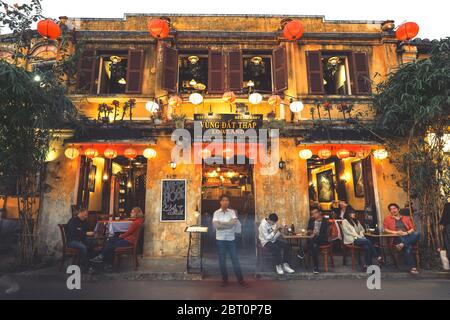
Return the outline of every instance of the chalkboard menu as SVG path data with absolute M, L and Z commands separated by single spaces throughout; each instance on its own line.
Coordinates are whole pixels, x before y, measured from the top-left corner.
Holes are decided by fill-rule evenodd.
M 186 180 L 180 179 L 163 179 L 161 187 L 161 221 L 186 221 Z

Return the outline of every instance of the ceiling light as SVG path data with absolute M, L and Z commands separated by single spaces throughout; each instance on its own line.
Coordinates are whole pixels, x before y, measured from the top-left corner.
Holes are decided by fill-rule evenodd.
M 118 56 L 114 55 L 110 57 L 110 61 L 114 63 L 114 64 L 117 63 L 121 62 L 122 59 Z
M 262 57 L 258 56 L 253 57 L 251 58 L 251 62 L 256 65 L 259 65 L 262 61 Z
M 328 59 L 328 63 L 330 63 L 332 65 L 336 65 L 340 62 L 340 58 L 335 56 L 333 57 L 332 57 Z
M 255 83 L 251 80 L 250 79 L 247 83 L 247 87 L 254 87 L 255 85 Z
M 41 76 L 39 75 L 35 75 L 33 79 L 34 81 L 39 82 L 41 81 Z
M 199 57 L 194 55 L 188 57 L 188 61 L 192 64 L 195 64 L 199 61 Z
M 196 80 L 195 79 L 191 79 L 193 80 L 190 80 L 189 84 L 191 87 L 195 87 L 197 84 Z
M 121 84 L 125 85 L 126 83 L 126 82 L 125 78 L 120 78 L 118 81 L 119 84 Z

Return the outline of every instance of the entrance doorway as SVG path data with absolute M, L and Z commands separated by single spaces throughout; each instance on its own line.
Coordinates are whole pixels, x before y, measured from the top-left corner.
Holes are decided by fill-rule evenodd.
M 215 231 L 212 225 L 212 220 L 214 212 L 220 207 L 219 201 L 220 195 L 227 195 L 230 200 L 230 208 L 235 210 L 242 225 L 242 231 L 241 235 L 236 235 L 237 245 L 240 250 L 250 254 L 255 252 L 255 232 L 254 228 L 255 222 L 255 203 L 253 179 L 253 166 L 248 164 L 236 165 L 231 165 L 224 164 L 220 165 L 203 165 L 202 182 L 201 221 L 203 226 L 208 226 L 208 234 L 203 239 L 203 252 L 206 254 L 216 252 L 215 237 Z

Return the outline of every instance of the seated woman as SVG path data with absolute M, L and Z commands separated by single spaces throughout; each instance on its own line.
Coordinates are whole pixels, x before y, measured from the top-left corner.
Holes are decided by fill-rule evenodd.
M 366 270 L 369 265 L 372 265 L 372 259 L 375 255 L 379 264 L 383 263 L 382 262 L 382 258 L 377 251 L 370 240 L 364 237 L 365 231 L 363 227 L 356 217 L 356 213 L 352 210 L 345 213 L 344 218 L 342 225 L 344 241 L 343 241 L 345 245 L 353 245 L 364 248 L 365 254 L 365 263 L 362 269 Z
M 114 255 L 114 251 L 116 248 L 133 246 L 138 241 L 137 237 L 138 231 L 142 224 L 144 220 L 144 216 L 142 210 L 138 207 L 134 207 L 130 213 L 130 220 L 134 220 L 129 226 L 128 230 L 124 233 L 107 241 L 101 253 L 89 261 L 99 263 L 106 262 L 109 267 L 111 267 Z

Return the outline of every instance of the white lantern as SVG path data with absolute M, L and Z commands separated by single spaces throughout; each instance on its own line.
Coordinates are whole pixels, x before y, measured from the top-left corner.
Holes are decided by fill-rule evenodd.
M 159 111 L 159 104 L 157 102 L 153 101 L 150 101 L 146 103 L 145 107 L 147 111 L 151 113 L 155 113 Z
M 290 103 L 290 109 L 293 113 L 297 113 L 301 112 L 304 108 L 304 106 L 302 102 L 300 101 L 294 101 Z
M 373 154 L 376 159 L 381 160 L 386 159 L 388 157 L 388 153 L 386 149 L 380 148 L 382 149 L 378 149 L 374 151 L 373 150 Z
M 78 149 L 74 147 L 70 147 L 66 149 L 64 153 L 66 157 L 72 160 L 78 157 L 80 153 Z
M 191 95 L 190 93 L 189 99 L 190 103 L 194 105 L 198 105 L 202 103 L 203 101 L 203 96 L 199 93 L 192 93 Z
M 299 157 L 302 159 L 306 160 L 312 158 L 313 154 L 311 150 L 309 149 L 304 149 L 299 151 Z
M 157 156 L 157 152 L 154 149 L 150 148 L 146 148 L 143 152 L 143 156 L 148 159 L 152 159 L 156 157 Z
M 251 104 L 256 105 L 262 102 L 263 98 L 261 94 L 256 92 L 253 92 L 255 93 L 250 94 L 248 99 Z

